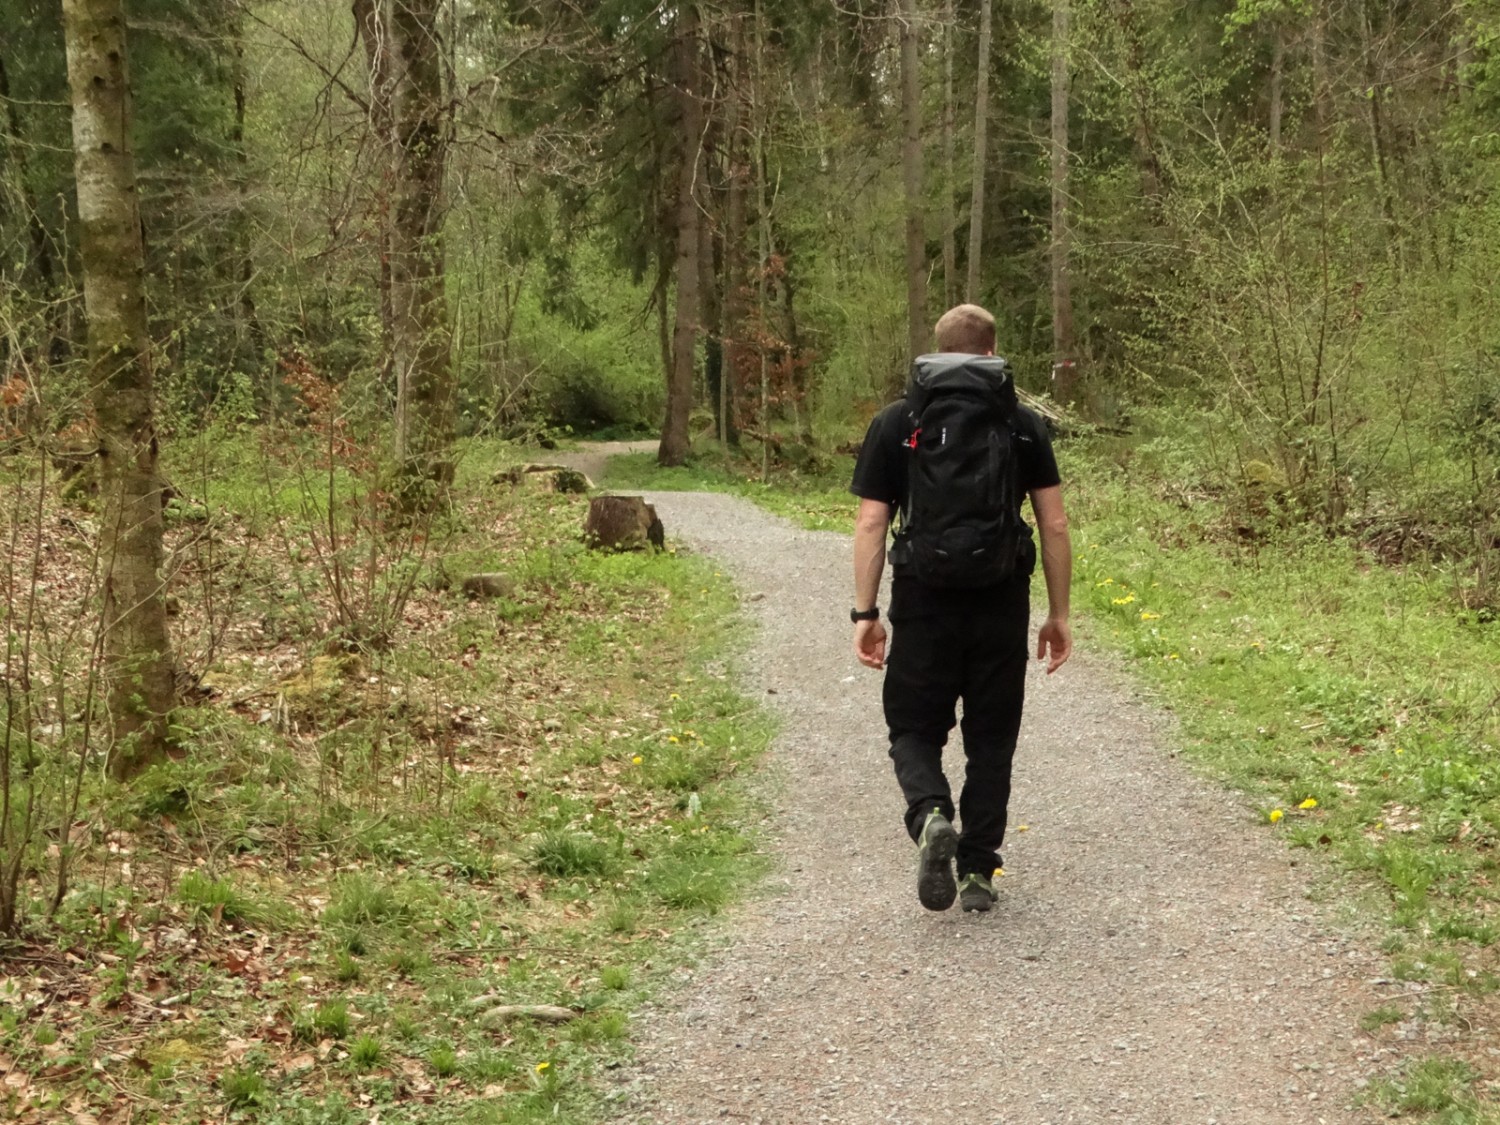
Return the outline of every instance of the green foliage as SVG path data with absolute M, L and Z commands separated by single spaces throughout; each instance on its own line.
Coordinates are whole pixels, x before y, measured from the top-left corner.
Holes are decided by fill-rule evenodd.
M 590 835 L 570 830 L 548 830 L 538 839 L 531 852 L 531 862 L 540 872 L 560 877 L 601 877 L 609 875 L 618 865 L 618 857 L 609 844 Z
M 269 1087 L 263 1075 L 254 1070 L 243 1068 L 226 1070 L 220 1079 L 220 1089 L 226 1105 L 233 1110 L 251 1110 L 263 1106 L 268 1100 Z
M 1401 1113 L 1414 1112 L 1436 1115 L 1429 1119 L 1447 1125 L 1491 1125 L 1496 1118 L 1481 1109 L 1470 1088 L 1476 1076 L 1471 1067 L 1460 1060 L 1444 1056 L 1433 1056 L 1410 1063 L 1400 1077 L 1380 1083 L 1375 1090 L 1376 1098 Z
M 287 922 L 289 914 L 285 905 L 261 901 L 238 890 L 228 879 L 214 879 L 200 871 L 190 871 L 182 877 L 177 893 L 178 901 L 188 908 L 189 919 L 196 925 L 214 925 L 222 922 L 250 926 L 263 926 Z
M 377 1037 L 367 1034 L 362 1034 L 350 1045 L 350 1061 L 355 1068 L 361 1070 L 373 1069 L 381 1063 L 384 1053 L 382 1045 Z

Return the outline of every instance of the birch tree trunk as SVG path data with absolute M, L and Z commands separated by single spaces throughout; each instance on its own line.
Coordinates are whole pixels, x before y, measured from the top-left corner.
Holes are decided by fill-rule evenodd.
M 676 218 L 676 306 L 672 342 L 672 364 L 667 385 L 666 415 L 657 460 L 663 466 L 681 465 L 690 449 L 689 429 L 699 312 L 700 271 L 697 263 L 699 210 L 697 196 L 699 153 L 703 130 L 702 109 L 697 93 L 698 57 L 698 18 L 695 5 L 685 4 L 679 12 L 676 41 L 674 45 L 678 74 L 681 140 L 681 151 Z
M 917 20 L 917 0 L 895 0 L 900 32 L 900 64 L 904 129 L 902 160 L 906 207 L 905 226 L 905 252 L 907 279 L 908 339 L 909 359 L 927 351 L 930 329 L 926 304 L 926 261 L 922 163 L 923 159 Z
M 992 0 L 981 0 L 978 56 L 976 78 L 974 144 L 969 237 L 965 299 L 970 302 L 976 302 L 979 294 L 987 163 L 988 79 L 990 64 L 992 25 Z
M 1077 392 L 1077 363 L 1075 355 L 1074 322 L 1070 280 L 1069 151 L 1069 0 L 1053 0 L 1053 30 L 1051 84 L 1051 270 L 1053 325 L 1054 382 L 1056 397 L 1065 402 L 1072 401 Z
M 125 19 L 121 0 L 63 0 L 64 28 L 73 117 L 73 142 L 90 359 L 90 404 L 97 433 L 102 506 L 100 541 L 103 588 L 104 667 L 112 726 L 108 771 L 115 780 L 127 780 L 164 755 L 168 747 L 168 716 L 175 703 L 173 658 L 168 635 L 162 576 L 163 503 L 154 415 L 154 392 L 144 287 L 144 256 L 129 127 L 130 113 Z

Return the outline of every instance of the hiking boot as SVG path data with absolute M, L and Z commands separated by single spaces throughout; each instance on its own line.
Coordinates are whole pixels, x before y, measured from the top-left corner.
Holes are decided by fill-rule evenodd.
M 975 911 L 986 912 L 991 910 L 998 897 L 991 879 L 977 873 L 972 873 L 964 876 L 960 881 L 958 889 L 958 896 L 963 912 Z
M 958 837 L 949 820 L 936 808 L 927 814 L 918 840 L 919 856 L 918 897 L 924 907 L 933 911 L 947 910 L 953 904 L 957 891 L 952 868 L 952 861 L 957 849 Z

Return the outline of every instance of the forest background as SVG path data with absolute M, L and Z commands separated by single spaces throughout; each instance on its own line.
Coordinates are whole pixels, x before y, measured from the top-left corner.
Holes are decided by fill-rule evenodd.
M 1388 597 L 1371 612 L 1394 625 L 1316 642 L 1339 676 L 1265 687 L 1267 715 L 1292 691 L 1310 754 L 1410 751 L 1421 717 L 1433 765 L 1373 803 L 1297 831 L 1381 873 L 1417 937 L 1488 945 L 1493 903 L 1469 898 L 1494 838 L 1492 627 L 1500 607 L 1500 347 L 1497 325 L 1500 7 L 1491 0 L 1108 0 L 780 3 L 132 0 L 0 1 L 0 389 L 8 560 L 0 930 L 88 936 L 91 1012 L 181 995 L 157 936 L 226 925 L 219 973 L 243 984 L 260 930 L 286 930 L 285 885 L 229 856 L 334 856 L 346 868 L 312 895 L 319 985 L 276 998 L 269 1021 L 296 1060 L 354 1032 L 329 989 L 370 978 L 371 949 L 434 999 L 380 1017 L 424 1064 L 404 1081 L 506 1089 L 512 1114 L 550 1113 L 576 1095 L 515 1054 L 558 1050 L 544 1034 L 492 1055 L 423 1029 L 479 978 L 468 947 L 435 965 L 419 951 L 438 908 L 391 871 L 434 851 L 487 887 L 503 841 L 451 829 L 458 807 L 513 844 L 537 900 L 569 904 L 643 864 L 655 897 L 618 896 L 597 923 L 612 936 L 650 934 L 661 910 L 714 907 L 736 834 L 694 839 L 706 787 L 750 750 L 731 731 L 744 702 L 666 687 L 704 655 L 683 637 L 727 596 L 712 571 L 587 559 L 557 530 L 571 500 L 495 497 L 490 474 L 566 436 L 659 437 L 658 463 L 780 483 L 824 510 L 871 413 L 894 396 L 938 313 L 963 299 L 995 311 L 1001 351 L 1069 439 L 1086 527 L 1114 538 L 1082 545 L 1081 588 L 1130 654 L 1157 661 L 1185 699 L 1205 681 L 1179 669 L 1217 628 L 1276 660 L 1250 611 L 1336 618 L 1361 602 L 1335 575 L 1370 576 L 1450 631 L 1420 631 Z M 180 1035 L 146 1059 L 130 1096 L 194 1105 L 180 1075 L 210 1064 L 230 1108 L 332 1104 L 247 1047 L 224 1057 Z M 563 794 L 539 811 L 509 781 L 459 782 L 484 738 L 483 695 L 517 687 L 503 740 L 558 751 L 523 766 L 551 778 L 648 740 L 666 759 L 626 752 L 600 792 Z M 539 995 L 580 995 L 579 1049 L 622 1032 L 603 996 L 628 986 L 624 968 L 591 962 L 539 980 L 507 956 L 488 970 Z M 107 1096 L 68 1068 L 109 1054 L 63 1020 L 8 1049 L 67 1098 Z M 454 576 L 502 563 L 518 573 L 480 632 L 440 596 Z M 1181 599 L 1208 598 L 1181 628 L 1143 593 L 1167 577 L 1162 550 L 1177 551 Z M 655 844 L 578 828 L 598 801 L 629 803 Z M 623 662 L 633 683 L 583 678 L 550 703 L 534 687 L 574 673 L 582 652 Z M 1304 789 L 1308 771 L 1231 739 L 1245 776 Z M 487 644 L 513 629 L 559 659 L 549 671 L 501 666 Z M 1469 667 L 1420 679 L 1402 654 L 1417 638 Z M 1469 952 L 1409 958 L 1464 983 L 1484 971 Z M 371 1033 L 351 1087 L 395 1066 L 390 1045 Z M 654 665 L 611 617 L 634 621 L 673 656 Z M 150 881 L 128 870 L 147 840 L 171 858 Z M 392 777 L 413 788 L 407 814 L 383 805 Z M 1407 813 L 1425 799 L 1446 802 L 1423 826 Z M 1300 599 L 1319 581 L 1333 587 L 1311 613 Z M 1294 592 L 1264 585 L 1296 572 L 1308 580 Z

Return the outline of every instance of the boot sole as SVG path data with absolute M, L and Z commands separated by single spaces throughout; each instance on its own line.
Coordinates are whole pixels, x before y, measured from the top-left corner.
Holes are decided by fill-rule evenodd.
M 932 911 L 942 911 L 951 907 L 957 896 L 957 887 L 952 868 L 952 862 L 957 850 L 958 837 L 951 824 L 934 830 L 921 852 L 919 862 L 918 895 L 921 905 Z
M 988 912 L 992 910 L 996 900 L 988 895 L 980 897 L 963 899 L 960 904 L 963 912 Z

